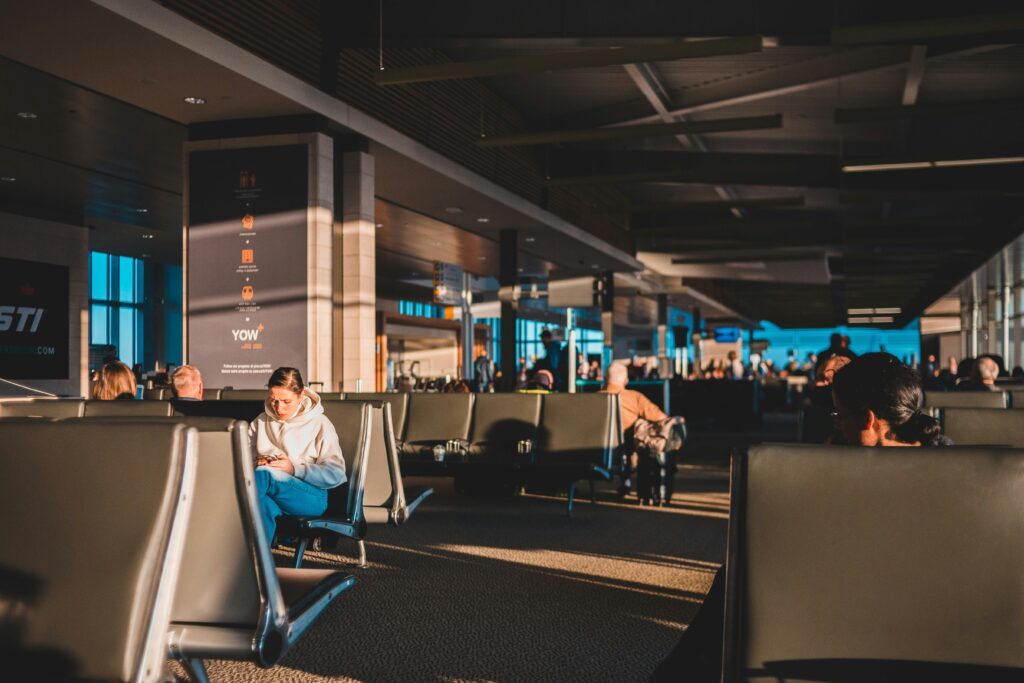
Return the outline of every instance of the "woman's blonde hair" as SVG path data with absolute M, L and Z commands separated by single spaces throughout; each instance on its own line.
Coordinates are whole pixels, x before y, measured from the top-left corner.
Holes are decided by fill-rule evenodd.
M 118 361 L 113 361 L 105 364 L 99 372 L 96 380 L 92 386 L 92 398 L 96 400 L 115 400 L 125 393 L 134 399 L 136 392 L 136 380 L 132 371 L 125 363 Z

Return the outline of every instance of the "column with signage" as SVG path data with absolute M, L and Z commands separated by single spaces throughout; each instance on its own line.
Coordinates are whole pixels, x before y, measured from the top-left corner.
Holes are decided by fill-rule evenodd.
M 331 140 L 322 135 L 301 134 L 195 143 L 188 144 L 185 265 L 186 299 L 185 353 L 187 362 L 199 368 L 208 387 L 263 388 L 274 369 L 283 366 L 299 368 L 307 382 L 330 381 L 331 215 L 333 211 Z

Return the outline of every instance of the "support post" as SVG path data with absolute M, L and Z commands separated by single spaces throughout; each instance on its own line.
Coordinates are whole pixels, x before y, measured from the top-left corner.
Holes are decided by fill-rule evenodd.
M 462 379 L 469 383 L 473 380 L 474 347 L 474 322 L 471 308 L 472 304 L 471 275 L 463 271 L 461 303 L 461 309 Z
M 601 315 L 601 320 L 603 339 L 602 359 L 603 373 L 612 362 L 614 355 L 613 337 L 614 329 L 614 299 L 615 293 L 613 272 L 608 271 L 603 274 L 604 281 L 603 285 Z
M 570 393 L 576 393 L 577 364 L 576 337 L 576 331 L 574 323 L 573 309 L 570 307 L 566 309 L 566 327 L 568 331 L 567 347 L 568 363 L 567 391 Z
M 500 387 L 502 391 L 511 391 L 515 389 L 518 372 L 517 363 L 517 346 L 516 341 L 518 306 L 517 302 L 510 298 L 502 298 L 500 306 L 500 365 L 502 376 Z M 513 288 L 518 282 L 518 232 L 513 229 L 503 229 L 500 233 L 499 243 L 500 255 L 499 284 L 501 288 Z
M 341 154 L 341 218 L 335 222 L 334 249 L 334 362 L 335 386 L 342 391 L 361 391 L 368 387 L 376 387 L 376 325 L 375 212 L 374 203 L 375 191 L 374 158 L 363 150 Z

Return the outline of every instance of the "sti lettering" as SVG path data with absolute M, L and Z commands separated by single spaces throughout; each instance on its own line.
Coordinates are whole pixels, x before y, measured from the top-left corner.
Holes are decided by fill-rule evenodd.
M 15 332 L 24 332 L 27 322 L 31 319 L 32 323 L 29 332 L 34 333 L 36 332 L 42 319 L 45 309 L 30 307 L 0 306 L 0 332 L 9 331 L 16 315 L 19 316 Z

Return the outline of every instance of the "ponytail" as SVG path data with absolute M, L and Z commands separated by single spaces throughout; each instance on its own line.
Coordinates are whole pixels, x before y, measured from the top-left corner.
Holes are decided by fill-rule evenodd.
M 901 441 L 907 443 L 919 442 L 923 446 L 930 446 L 941 445 L 941 428 L 938 420 L 918 410 L 905 422 L 893 428 L 894 435 Z

